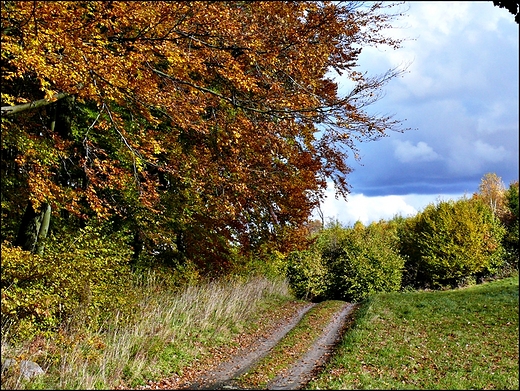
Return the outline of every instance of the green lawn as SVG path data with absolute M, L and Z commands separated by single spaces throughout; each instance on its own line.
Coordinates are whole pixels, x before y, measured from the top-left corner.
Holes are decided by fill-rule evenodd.
M 519 389 L 519 284 L 517 276 L 502 280 L 450 291 L 425 291 L 402 293 L 379 294 L 365 301 L 356 314 L 355 326 L 347 332 L 335 355 L 317 379 L 308 385 L 309 389 Z

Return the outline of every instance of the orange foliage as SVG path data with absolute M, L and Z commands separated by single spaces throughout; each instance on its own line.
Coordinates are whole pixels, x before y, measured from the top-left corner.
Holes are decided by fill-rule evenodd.
M 25 191 L 30 200 L 54 202 L 78 214 L 93 212 L 104 217 L 116 212 L 125 217 L 139 209 L 154 213 L 140 221 L 155 221 L 153 228 L 188 232 L 203 227 L 209 247 L 222 238 L 229 243 L 237 240 L 246 247 L 285 236 L 293 243 L 325 190 L 327 177 L 333 179 L 342 195 L 350 191 L 345 177 L 351 170 L 346 162 L 352 152 L 357 157 L 355 140 L 370 140 L 384 136 L 389 129 L 399 130 L 400 121 L 368 114 L 363 109 L 378 98 L 383 85 L 401 72 L 393 69 L 381 77 L 369 78 L 356 69 L 357 58 L 364 46 L 385 44 L 398 49 L 400 42 L 381 35 L 395 16 L 386 11 L 393 5 L 379 2 L 369 7 L 353 3 L 303 2 L 50 2 L 2 2 L 2 101 L 12 105 L 64 93 L 75 97 L 75 117 L 71 132 L 53 131 L 34 120 L 30 125 L 10 116 L 2 130 L 12 144 L 1 146 L 17 150 L 19 165 L 28 173 Z M 327 73 L 333 69 L 348 76 L 355 84 L 351 92 L 340 96 L 337 83 Z M 20 146 L 35 137 L 37 145 L 50 145 L 31 160 L 32 149 Z M 193 237 L 193 251 L 200 247 L 199 236 Z M 40 112 L 53 115 L 49 105 Z

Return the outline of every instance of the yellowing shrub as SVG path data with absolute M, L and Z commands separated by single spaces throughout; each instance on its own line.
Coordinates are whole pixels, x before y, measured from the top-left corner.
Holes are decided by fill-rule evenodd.
M 287 258 L 287 279 L 295 295 L 300 298 L 307 300 L 318 300 L 324 298 L 327 290 L 328 272 L 321 258 L 321 254 L 316 251 L 304 251 L 292 251 Z
M 400 289 L 404 261 L 398 253 L 397 247 L 398 239 L 395 226 L 384 222 L 378 222 L 366 227 L 359 223 L 352 228 L 344 228 L 337 224 L 332 225 L 320 232 L 310 251 L 295 252 L 290 254 L 288 265 L 288 278 L 291 286 L 299 297 L 322 299 L 340 299 L 350 301 L 361 301 L 372 293 L 381 292 L 396 291 Z
M 339 244 L 334 246 L 333 252 L 329 248 L 324 249 L 323 256 L 328 267 L 330 283 L 328 297 L 351 301 L 361 301 L 373 293 L 397 291 L 400 289 L 404 261 L 398 253 L 397 247 L 398 239 L 394 226 L 384 222 L 370 224 L 367 228 L 358 223 L 354 228 L 346 230 L 346 234 Z
M 464 198 L 456 201 L 442 201 L 435 205 L 431 204 L 427 206 L 423 212 L 418 214 L 408 227 L 411 231 L 403 242 L 402 251 L 408 258 L 407 268 L 414 270 L 415 286 L 430 286 L 435 287 L 455 285 L 471 276 L 483 275 L 495 272 L 500 266 L 503 261 L 503 250 L 501 241 L 505 231 L 498 219 L 494 218 L 491 209 L 478 198 L 470 199 Z
M 45 256 L 39 256 L 22 250 L 6 242 L 2 243 L 1 287 L 2 291 L 1 311 L 4 322 L 11 324 L 11 334 L 20 339 L 26 339 L 35 333 L 55 330 L 57 326 L 79 317 L 84 326 L 100 324 L 105 315 L 116 309 L 123 313 L 127 312 L 132 303 L 131 272 L 129 267 L 130 247 L 125 245 L 121 237 L 104 235 L 100 228 L 88 227 L 79 231 L 73 243 L 60 242 L 57 238 L 51 238 L 47 243 Z

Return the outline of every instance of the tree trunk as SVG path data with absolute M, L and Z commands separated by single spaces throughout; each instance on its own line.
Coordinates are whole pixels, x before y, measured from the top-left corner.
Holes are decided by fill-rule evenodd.
M 144 244 L 143 239 L 143 235 L 140 230 L 138 227 L 134 228 L 133 247 L 133 254 L 131 262 L 132 266 L 135 267 L 139 263 L 143 249 Z
M 29 201 L 21 222 L 16 240 L 14 244 L 20 247 L 24 250 L 34 253 L 43 253 L 43 241 L 47 236 L 50 219 L 51 208 L 49 204 L 45 203 L 42 206 L 39 212 L 36 212 L 33 207 L 32 202 Z
M 65 93 L 57 93 L 50 99 L 43 99 L 25 104 L 23 104 L 12 106 L 5 106 L 1 107 L 1 116 L 9 116 L 13 115 L 29 110 L 45 106 L 53 103 L 69 95 Z
M 46 203 L 42 205 L 41 214 L 41 225 L 38 233 L 36 253 L 42 257 L 45 244 L 45 240 L 48 234 L 49 227 L 50 223 L 51 211 L 51 205 Z

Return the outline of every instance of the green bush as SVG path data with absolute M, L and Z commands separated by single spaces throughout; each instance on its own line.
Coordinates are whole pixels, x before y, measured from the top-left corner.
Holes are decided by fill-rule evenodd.
M 402 280 L 402 290 L 414 290 L 420 286 L 419 281 L 419 262 L 416 260 L 420 259 L 420 254 L 419 249 L 416 243 L 416 235 L 418 220 L 417 214 L 415 217 L 401 218 L 402 217 L 392 220 L 396 223 L 399 247 L 399 253 L 404 260 L 404 266 Z
M 289 254 L 286 260 L 286 273 L 288 281 L 295 295 L 300 298 L 308 300 L 319 300 L 328 298 L 328 293 L 330 290 L 331 276 L 327 266 L 322 258 L 323 252 L 330 252 L 340 248 L 341 243 L 347 232 L 338 221 L 332 221 L 328 224 L 326 229 L 322 229 L 314 238 L 308 251 L 295 251 Z
M 505 224 L 507 232 L 506 233 L 503 240 L 503 245 L 505 249 L 507 266 L 512 270 L 518 271 L 519 265 L 519 184 L 518 181 L 511 183 L 506 193 L 507 206 L 508 212 Z
M 504 233 L 504 229 L 498 220 L 494 218 L 491 209 L 478 198 L 469 199 L 463 198 L 456 201 L 451 200 L 429 205 L 406 225 L 405 233 L 401 233 L 401 251 L 407 260 L 406 265 L 406 279 L 413 282 L 416 287 L 453 287 L 467 280 L 496 272 L 502 263 L 503 253 L 501 242 Z
M 7 242 L 2 243 L 1 283 L 2 295 L 1 310 L 3 321 L 11 325 L 10 335 L 22 340 L 31 338 L 37 333 L 54 331 L 57 327 L 75 320 L 80 321 L 82 326 L 100 326 L 104 319 L 111 311 L 118 310 L 122 315 L 131 313 L 132 298 L 130 260 L 130 247 L 126 245 L 124 239 L 116 234 L 105 235 L 101 228 L 88 227 L 80 230 L 72 243 L 56 237 L 49 238 L 44 256 L 39 256 L 14 247 Z
M 240 249 L 238 247 L 233 249 L 232 262 L 229 269 L 229 274 L 239 278 L 244 278 L 248 279 L 252 276 L 262 276 L 271 280 L 284 279 L 287 273 L 287 255 L 277 250 L 261 244 L 257 250 L 247 254 L 240 253 Z
M 327 294 L 329 298 L 340 299 L 350 301 L 360 301 L 374 293 L 396 291 L 400 289 L 404 261 L 398 253 L 398 239 L 396 230 L 394 226 L 385 222 L 371 223 L 368 227 L 364 227 L 360 224 L 356 224 L 353 229 L 345 229 L 345 237 L 337 244 L 323 249 L 323 257 L 328 268 L 329 288 Z
M 350 301 L 359 301 L 376 292 L 396 291 L 400 289 L 402 272 L 404 261 L 397 252 L 397 233 L 395 225 L 379 221 L 365 228 L 361 223 L 357 223 L 354 228 L 343 228 L 336 222 L 320 232 L 310 250 L 291 253 L 288 259 L 288 280 L 296 295 L 303 298 L 324 299 L 338 299 Z
M 286 273 L 288 281 L 296 297 L 308 300 L 318 300 L 323 299 L 327 289 L 327 270 L 322 261 L 321 254 L 315 250 L 292 251 L 286 258 Z

